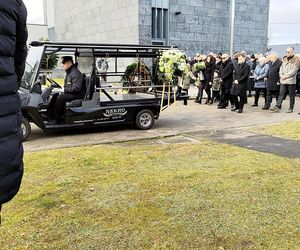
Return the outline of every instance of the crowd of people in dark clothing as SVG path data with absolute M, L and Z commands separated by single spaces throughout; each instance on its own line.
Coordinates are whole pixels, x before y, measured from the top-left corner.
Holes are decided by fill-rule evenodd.
M 230 106 L 231 110 L 239 113 L 243 112 L 244 104 L 248 103 L 247 97 L 251 97 L 254 93 L 254 101 L 250 106 L 258 107 L 260 98 L 264 98 L 264 104 L 261 108 L 264 110 L 269 110 L 273 112 L 280 112 L 283 100 L 289 95 L 290 99 L 289 108 L 286 112 L 290 113 L 294 111 L 295 99 L 296 94 L 300 92 L 300 57 L 295 55 L 294 48 L 290 47 L 286 49 L 286 56 L 279 58 L 277 52 L 272 52 L 267 55 L 262 53 L 250 56 L 244 51 L 234 54 L 233 59 L 227 54 L 215 54 L 211 53 L 207 56 L 198 54 L 192 59 L 188 59 L 191 69 L 191 76 L 198 88 L 198 92 L 195 102 L 200 104 L 204 103 L 209 105 L 214 103 L 218 103 L 218 109 L 225 109 Z M 205 90 L 207 98 L 203 103 L 203 94 Z M 275 97 L 276 103 L 272 108 L 271 105 Z

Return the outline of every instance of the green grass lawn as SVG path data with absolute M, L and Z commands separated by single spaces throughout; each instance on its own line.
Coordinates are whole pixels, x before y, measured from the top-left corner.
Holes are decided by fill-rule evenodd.
M 148 145 L 142 143 L 136 144 L 132 143 L 67 149 L 25 154 L 25 173 L 21 190 L 14 200 L 3 206 L 3 219 L 0 231 L 0 249 L 218 249 L 298 249 L 299 243 L 299 175 L 300 159 L 289 159 L 208 141 L 197 144 Z
M 255 127 L 257 128 L 252 128 L 251 131 L 262 134 L 270 135 L 272 136 L 295 140 L 300 140 L 300 121 L 291 121 L 287 122 L 284 122 L 273 125 L 261 126 Z

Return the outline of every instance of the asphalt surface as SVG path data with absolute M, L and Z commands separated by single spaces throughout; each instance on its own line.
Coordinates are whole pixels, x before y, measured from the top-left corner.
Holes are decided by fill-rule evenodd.
M 217 109 L 217 104 L 209 105 L 195 103 L 191 99 L 185 107 L 180 101 L 172 105 L 160 114 L 160 118 L 155 123 L 152 129 L 148 130 L 138 130 L 127 126 L 109 127 L 85 130 L 73 130 L 61 132 L 49 132 L 45 133 L 36 127 L 32 127 L 32 133 L 28 141 L 24 142 L 24 146 L 25 152 L 39 151 L 53 149 L 89 145 L 95 145 L 107 143 L 115 143 L 134 140 L 140 140 L 156 138 L 156 143 L 160 143 L 171 142 L 175 143 L 182 142 L 196 142 L 204 138 L 209 138 L 221 142 L 233 144 L 265 152 L 270 152 L 261 146 L 266 140 L 259 135 L 247 132 L 250 127 L 260 125 L 265 125 L 277 123 L 285 121 L 300 120 L 300 115 L 296 114 L 300 111 L 300 101 L 297 96 L 295 109 L 295 113 L 285 113 L 288 107 L 288 99 L 284 102 L 282 111 L 279 113 L 272 113 L 268 111 L 261 110 L 263 99 L 257 108 L 249 106 L 253 103 L 253 98 L 248 98 L 248 104 L 245 105 L 244 112 L 240 114 L 230 111 L 230 109 Z M 278 139 L 265 146 L 267 149 L 276 144 L 280 145 L 283 141 Z M 300 148 L 298 142 L 294 141 L 289 146 Z M 192 89 L 191 93 L 192 97 L 196 94 L 196 89 Z M 282 151 L 282 156 L 288 153 Z M 287 145 L 289 144 L 287 139 Z
M 204 138 L 223 143 L 234 145 L 240 147 L 247 148 L 247 149 L 261 152 L 274 154 L 282 157 L 293 158 L 300 158 L 300 142 L 296 140 L 292 140 L 271 136 L 253 133 L 248 131 L 247 128 L 239 128 L 237 129 L 230 129 L 215 131 L 210 134 L 205 134 L 198 132 L 189 133 L 185 136 L 189 137 L 194 140 L 200 140 Z

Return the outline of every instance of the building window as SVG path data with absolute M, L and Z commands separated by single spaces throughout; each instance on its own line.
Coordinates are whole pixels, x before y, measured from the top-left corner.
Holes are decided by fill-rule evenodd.
M 152 7 L 152 38 L 155 39 L 167 39 L 168 33 L 168 26 L 169 28 L 168 21 L 168 9 Z

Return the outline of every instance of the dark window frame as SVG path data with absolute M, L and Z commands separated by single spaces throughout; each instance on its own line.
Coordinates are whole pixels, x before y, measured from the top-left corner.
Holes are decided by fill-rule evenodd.
M 169 10 L 165 8 L 152 7 L 152 39 L 168 40 L 169 26 Z

